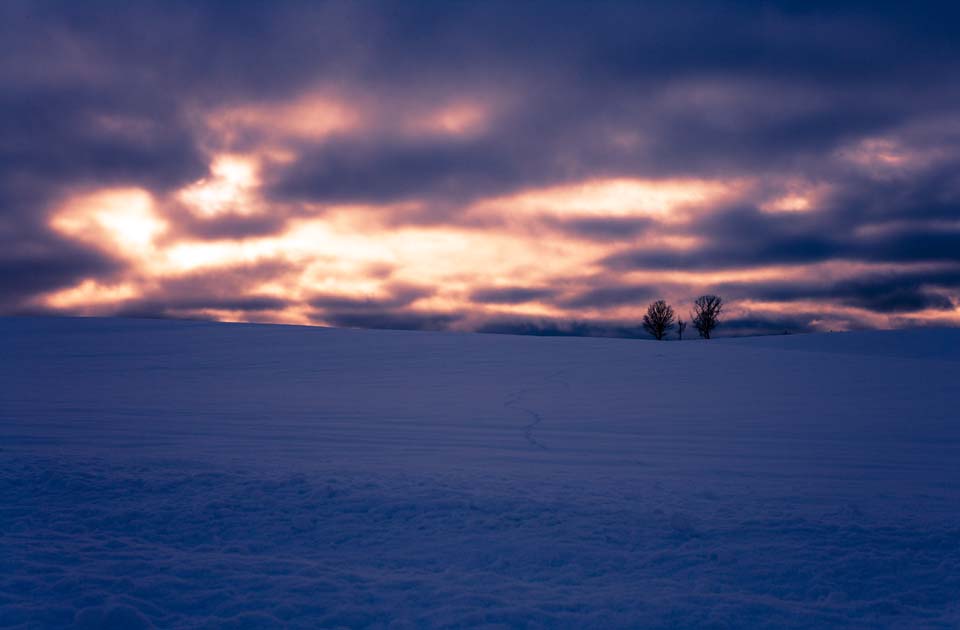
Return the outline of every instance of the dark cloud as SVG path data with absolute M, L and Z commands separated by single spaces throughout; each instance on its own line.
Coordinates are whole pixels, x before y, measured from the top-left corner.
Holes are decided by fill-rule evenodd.
M 791 303 L 803 300 L 897 316 L 952 309 L 959 296 L 953 272 L 904 270 L 922 263 L 949 267 L 960 262 L 960 92 L 960 8 L 941 3 L 925 6 L 855 0 L 835 2 L 580 2 L 386 3 L 229 1 L 124 3 L 13 0 L 0 4 L 0 310 L 23 311 L 44 294 L 90 278 L 105 281 L 136 277 L 137 270 L 119 256 L 69 242 L 49 228 L 49 215 L 72 195 L 106 188 L 137 187 L 153 194 L 171 228 L 165 238 L 229 241 L 279 234 L 298 219 L 319 215 L 329 204 L 409 202 L 414 210 L 384 209 L 375 229 L 418 223 L 491 231 L 527 230 L 531 239 L 577 239 L 606 252 L 598 257 L 603 284 L 558 280 L 556 286 L 468 287 L 476 303 L 520 305 L 539 301 L 572 311 L 641 305 L 663 292 L 689 291 L 675 282 L 618 278 L 630 271 L 711 271 L 852 261 L 904 269 L 880 277 L 870 270 L 845 280 L 725 283 L 717 289 L 734 297 Z M 186 184 L 208 177 L 211 155 L 225 151 L 274 151 L 274 130 L 250 127 L 225 135 L 210 128 L 208 118 L 223 108 L 282 105 L 320 88 L 332 89 L 367 118 L 359 128 L 321 137 L 298 137 L 281 147 L 290 154 L 264 163 L 262 208 L 200 219 L 170 199 Z M 762 182 L 733 202 L 703 201 L 690 224 L 666 225 L 654 217 L 552 216 L 479 218 L 467 211 L 475 201 L 545 186 L 576 183 L 596 178 L 697 179 Z M 163 314 L 223 310 L 266 313 L 292 306 L 284 300 L 261 295 L 256 282 L 295 273 L 289 262 L 263 261 L 238 269 L 176 275 L 152 282 L 123 312 Z M 468 316 L 417 312 L 414 304 L 442 288 L 392 284 L 374 299 L 314 294 L 307 304 L 321 320 L 339 325 L 435 329 L 463 323 Z M 486 118 L 471 133 L 445 135 L 405 131 L 411 116 L 459 99 L 486 107 Z M 790 179 L 824 188 L 807 213 L 763 212 L 765 196 Z M 629 326 L 523 321 L 485 324 L 497 331 L 629 335 Z M 727 322 L 729 331 L 807 330 L 817 318 L 769 319 L 763 314 Z M 667 237 L 694 237 L 699 246 L 675 250 Z
M 504 319 L 487 322 L 478 328 L 478 332 L 490 334 L 511 334 L 541 336 L 600 337 L 631 338 L 646 338 L 650 336 L 639 326 L 625 325 L 621 323 L 575 321 L 542 319 Z
M 199 294 L 207 298 L 228 299 L 235 295 L 249 293 L 258 285 L 269 281 L 280 280 L 297 269 L 295 264 L 283 258 L 263 258 L 252 262 L 189 272 L 167 277 L 153 292 L 146 294 L 157 299 L 163 298 L 177 300 L 183 300 Z
M 281 212 L 250 214 L 229 213 L 207 218 L 199 218 L 184 212 L 173 215 L 177 218 L 175 237 L 181 237 L 185 236 L 205 240 L 241 240 L 247 238 L 280 234 L 287 224 L 287 217 Z
M 603 286 L 587 290 L 562 301 L 563 305 L 575 308 L 601 308 L 615 306 L 645 304 L 656 296 L 656 289 L 646 285 L 633 285 L 623 284 L 616 286 Z
M 11 311 L 19 311 L 24 308 L 26 300 L 40 293 L 67 287 L 88 276 L 107 276 L 120 270 L 121 265 L 116 261 L 97 253 L 54 238 L 22 240 L 8 244 L 0 253 L 0 308 Z
M 886 230 L 874 235 L 858 235 L 857 229 L 860 225 L 847 225 L 843 219 L 833 220 L 834 215 L 828 212 L 802 213 L 767 213 L 755 208 L 736 208 L 715 211 L 692 226 L 689 233 L 701 237 L 706 244 L 695 248 L 679 250 L 661 247 L 645 247 L 616 253 L 605 259 L 605 264 L 612 269 L 669 269 L 702 270 L 754 267 L 778 264 L 806 264 L 834 260 L 882 262 L 960 262 L 960 231 L 956 228 L 935 228 L 920 230 L 911 227 Z
M 830 221 L 818 213 L 794 213 L 770 214 L 753 207 L 717 211 L 702 219 L 693 227 L 692 232 L 708 240 L 709 246 L 695 248 L 685 255 L 686 261 L 678 261 L 677 268 L 689 267 L 694 268 L 753 266 L 817 262 L 836 257 L 842 258 L 844 253 L 843 236 L 831 230 Z
M 417 300 L 431 296 L 434 291 L 428 287 L 395 282 L 387 285 L 384 296 L 355 297 L 333 294 L 316 295 L 309 300 L 309 305 L 318 310 L 310 315 L 315 322 L 341 327 L 362 328 L 377 328 L 401 330 L 445 330 L 463 318 L 462 314 L 421 311 L 409 308 Z
M 922 261 L 941 262 L 960 262 L 960 230 L 953 229 L 949 231 L 930 230 L 924 231 L 911 230 L 853 242 L 852 249 L 864 259 L 875 261 L 914 262 Z
M 257 289 L 260 284 L 274 280 L 281 279 L 295 268 L 289 261 L 278 259 L 264 259 L 256 262 L 187 273 L 171 276 L 142 294 L 125 300 L 120 307 L 110 310 L 109 314 L 132 317 L 212 319 L 215 311 L 240 312 L 251 317 L 280 311 L 291 306 L 291 302 L 284 298 L 263 294 Z M 44 309 L 56 313 L 58 309 Z
M 397 330 L 434 331 L 448 330 L 451 325 L 461 319 L 460 315 L 445 313 L 425 313 L 413 311 L 339 312 L 332 312 L 326 311 L 313 317 L 316 321 L 329 324 L 338 327 L 386 329 Z
M 309 305 L 315 308 L 327 310 L 333 312 L 376 313 L 409 306 L 414 302 L 422 298 L 428 297 L 433 294 L 433 290 L 429 287 L 399 283 L 394 283 L 387 286 L 387 295 L 383 297 L 366 296 L 362 297 L 345 296 L 340 294 L 328 294 L 316 295 L 309 300 Z
M 805 333 L 817 330 L 815 323 L 820 316 L 815 314 L 804 314 L 788 316 L 773 314 L 764 314 L 751 316 L 734 318 L 722 321 L 716 336 L 743 336 L 789 334 Z M 697 331 L 693 331 L 694 336 Z
M 565 234 L 589 240 L 602 241 L 620 241 L 638 236 L 655 227 L 656 222 L 649 218 L 627 217 L 589 217 L 585 218 L 562 219 L 548 218 L 543 219 L 544 223 L 549 227 Z
M 960 269 L 951 271 L 904 272 L 866 275 L 859 278 L 830 282 L 793 281 L 741 283 L 722 283 L 713 288 L 718 292 L 738 298 L 752 298 L 766 301 L 781 302 L 809 301 L 820 302 L 831 302 L 882 313 L 902 313 L 926 310 L 950 310 L 954 308 L 953 301 L 943 293 L 944 289 L 955 293 L 960 286 Z
M 266 311 L 279 311 L 288 306 L 289 301 L 269 296 L 243 295 L 232 298 L 213 298 L 205 299 L 201 297 L 185 299 L 158 300 L 144 299 L 136 300 L 115 312 L 116 316 L 127 317 L 174 318 L 190 318 L 211 319 L 216 317 L 211 311 L 244 312 L 248 314 L 254 314 Z
M 428 197 L 460 200 L 593 176 L 737 175 L 798 169 L 824 173 L 824 157 L 845 142 L 894 130 L 929 111 L 943 112 L 958 101 L 957 90 L 921 90 L 904 100 L 903 91 L 916 86 L 915 71 L 923 67 L 926 86 L 934 76 L 951 77 L 958 54 L 956 43 L 945 37 L 931 41 L 927 29 L 913 28 L 897 12 L 860 14 L 839 8 L 836 15 L 797 12 L 768 2 L 761 11 L 744 6 L 719 8 L 701 3 L 674 3 L 673 8 L 643 4 L 582 3 L 481 4 L 446 7 L 410 5 L 391 11 L 376 41 L 384 55 L 376 58 L 373 88 L 398 104 L 411 92 L 449 94 L 467 87 L 512 95 L 485 134 L 453 141 L 406 138 L 381 132 L 301 147 L 301 158 L 294 166 L 278 168 L 271 179 L 271 193 L 283 199 L 392 201 Z M 637 132 L 639 143 L 618 143 L 616 138 Z M 415 76 L 416 88 L 404 90 L 396 83 Z M 895 50 L 888 45 L 893 38 L 904 46 Z
M 477 303 L 498 304 L 519 304 L 544 300 L 553 297 L 556 293 L 554 289 L 539 287 L 489 287 L 475 290 L 470 294 L 470 300 Z
M 343 142 L 324 146 L 301 157 L 293 167 L 281 168 L 270 188 L 273 195 L 288 199 L 307 199 L 328 202 L 354 201 L 377 202 L 401 201 L 424 196 L 468 200 L 478 195 L 507 189 L 525 182 L 521 172 L 515 171 L 509 163 L 499 158 L 497 151 L 483 145 L 440 142 L 423 144 L 419 142 L 399 145 Z

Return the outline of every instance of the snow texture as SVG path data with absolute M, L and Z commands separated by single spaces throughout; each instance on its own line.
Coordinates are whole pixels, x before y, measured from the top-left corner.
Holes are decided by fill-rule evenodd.
M 928 330 L 672 342 L 344 330 L 277 326 L 110 319 L 6 318 L 0 322 L 0 623 L 5 628 L 859 628 L 959 628 L 960 621 L 960 330 Z

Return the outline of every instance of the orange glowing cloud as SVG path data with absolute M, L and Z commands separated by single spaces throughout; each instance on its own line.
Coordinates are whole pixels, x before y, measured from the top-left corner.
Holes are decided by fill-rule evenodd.
M 310 92 L 292 101 L 243 104 L 219 109 L 205 116 L 205 124 L 212 133 L 228 146 L 236 142 L 241 133 L 253 133 L 268 137 L 317 141 L 338 134 L 355 130 L 365 125 L 365 115 L 357 103 L 349 103 L 346 99 L 322 91 Z
M 86 279 L 76 286 L 54 292 L 47 295 L 44 300 L 45 304 L 56 309 L 70 309 L 82 314 L 95 314 L 99 308 L 105 305 L 114 305 L 138 297 L 142 292 L 132 283 L 108 284 L 103 283 L 90 279 Z
M 487 107 L 479 103 L 467 102 L 460 102 L 434 109 L 422 115 L 414 115 L 412 120 L 406 126 L 410 133 L 417 134 L 432 134 L 454 136 L 467 136 L 477 134 L 487 127 L 492 114 Z
M 591 268 L 604 249 L 564 239 L 533 239 L 525 234 L 447 226 L 400 226 L 372 229 L 362 213 L 351 207 L 334 208 L 325 216 L 293 220 L 280 234 L 242 239 L 205 239 L 169 234 L 161 203 L 140 189 L 108 189 L 75 197 L 53 214 L 50 224 L 57 232 L 127 258 L 129 268 L 121 285 L 88 280 L 46 296 L 46 304 L 55 308 L 95 308 L 127 302 L 150 293 L 154 288 L 184 276 L 280 259 L 292 262 L 288 273 L 247 287 L 259 295 L 274 295 L 293 304 L 282 312 L 272 314 L 273 320 L 304 324 L 316 319 L 303 306 L 313 294 L 324 293 L 356 298 L 381 295 L 387 282 L 424 283 L 436 289 L 415 306 L 444 312 L 464 310 L 473 287 L 515 283 L 548 283 L 560 276 L 573 277 Z M 257 197 L 258 181 L 253 163 L 233 156 L 219 156 L 211 167 L 211 177 L 187 186 L 173 197 L 200 213 L 218 214 Z M 499 311 L 561 316 L 561 310 L 533 302 L 523 307 L 502 305 Z M 388 279 L 375 269 L 391 269 Z M 243 318 L 243 313 L 231 313 L 230 318 Z
M 133 188 L 109 189 L 83 194 L 71 200 L 54 213 L 50 221 L 51 228 L 68 237 L 100 247 L 107 252 L 135 259 L 148 255 L 155 245 L 155 240 L 169 228 L 166 220 L 155 211 L 153 198 L 146 190 Z
M 264 188 L 268 162 L 296 158 L 297 141 L 319 142 L 336 134 L 354 133 L 396 123 L 389 133 L 436 135 L 469 138 L 491 125 L 493 109 L 467 100 L 384 118 L 368 107 L 351 108 L 333 98 L 310 95 L 285 104 L 251 105 L 217 111 L 208 120 L 220 148 L 209 150 L 209 174 L 172 192 L 154 194 L 140 188 L 124 187 L 79 192 L 53 211 L 48 225 L 60 235 L 123 259 L 128 268 L 113 282 L 91 277 L 41 296 L 40 303 L 51 308 L 83 313 L 104 313 L 144 299 L 161 304 L 170 297 L 169 287 L 280 261 L 274 273 L 245 279 L 230 290 L 261 300 L 255 311 L 233 308 L 230 300 L 204 307 L 201 300 L 184 300 L 176 313 L 243 321 L 338 324 L 335 312 L 315 305 L 320 294 L 331 304 L 383 305 L 415 314 L 457 314 L 448 327 L 468 329 L 486 318 L 589 318 L 637 321 L 654 289 L 681 307 L 690 294 L 724 284 L 847 279 L 880 269 L 841 261 L 704 271 L 629 269 L 614 275 L 602 262 L 615 251 L 690 251 L 709 243 L 709 237 L 690 229 L 704 215 L 744 201 L 769 213 L 815 212 L 833 191 L 824 183 L 786 177 L 765 181 L 758 177 L 718 178 L 594 178 L 497 195 L 467 203 L 452 221 L 417 224 L 406 219 L 429 207 L 429 201 L 328 205 L 302 203 L 293 208 L 269 199 Z M 853 310 L 859 321 L 881 326 L 890 320 L 885 315 L 798 299 L 788 303 L 743 300 L 729 312 L 743 316 L 782 316 L 801 307 L 824 314 L 814 325 L 841 329 Z M 199 237 L 176 222 L 211 222 L 238 217 L 262 216 L 272 212 L 284 216 L 274 232 L 233 237 Z M 595 241 L 562 226 L 578 220 L 636 220 L 643 229 Z M 635 295 L 592 302 L 576 299 L 598 285 L 612 286 L 638 286 Z M 868 164 L 903 165 L 892 146 L 870 145 Z M 478 286 L 490 293 L 527 289 L 530 297 L 486 302 L 477 298 Z M 224 151 L 243 131 L 258 130 L 262 141 L 254 146 Z M 397 285 L 430 287 L 401 304 L 393 298 Z M 940 310 L 937 317 L 960 317 Z
M 508 213 L 538 214 L 565 217 L 577 216 L 632 217 L 652 217 L 664 222 L 683 220 L 686 211 L 716 205 L 739 194 L 744 186 L 742 181 L 687 179 L 655 180 L 623 178 L 594 180 L 525 191 L 517 194 L 485 201 L 479 204 L 479 211 L 500 211 Z
M 254 157 L 224 154 L 214 157 L 210 169 L 211 177 L 196 182 L 178 192 L 178 198 L 200 217 L 210 217 L 226 213 L 247 214 L 254 212 L 254 194 L 260 183 L 258 171 L 259 167 Z

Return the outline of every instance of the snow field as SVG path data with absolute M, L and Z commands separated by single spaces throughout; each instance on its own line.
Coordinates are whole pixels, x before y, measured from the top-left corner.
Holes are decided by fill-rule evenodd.
M 0 322 L 0 627 L 353 628 L 960 628 L 960 427 L 957 422 L 960 336 L 957 331 L 878 332 L 678 343 L 338 330 L 188 322 L 22 318 Z

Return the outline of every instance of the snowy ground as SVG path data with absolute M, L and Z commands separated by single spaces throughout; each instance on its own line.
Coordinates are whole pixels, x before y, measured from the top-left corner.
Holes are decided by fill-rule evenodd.
M 369 628 L 959 628 L 960 619 L 960 331 L 878 332 L 671 343 L 619 340 L 363 331 L 187 322 L 96 319 L 0 319 L 0 627 Z

